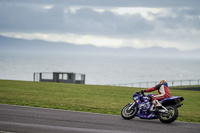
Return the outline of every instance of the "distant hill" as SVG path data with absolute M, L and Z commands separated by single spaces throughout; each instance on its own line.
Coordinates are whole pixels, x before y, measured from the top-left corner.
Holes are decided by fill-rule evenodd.
M 102 47 L 96 47 L 92 45 L 77 45 L 68 43 L 58 42 L 51 42 L 40 40 L 29 40 L 12 38 L 1 36 L 0 37 L 0 52 L 3 53 L 22 53 L 27 54 L 25 53 L 34 54 L 38 54 L 42 53 L 49 54 L 67 54 L 71 53 L 78 54 L 93 54 L 114 55 L 118 55 L 123 56 L 121 55 L 136 56 L 151 56 L 168 57 L 172 57 L 176 56 L 181 57 L 200 57 L 200 49 L 196 50 L 186 51 L 181 51 L 177 49 L 173 48 L 169 48 L 153 47 L 149 48 L 137 49 L 129 47 L 114 48 Z

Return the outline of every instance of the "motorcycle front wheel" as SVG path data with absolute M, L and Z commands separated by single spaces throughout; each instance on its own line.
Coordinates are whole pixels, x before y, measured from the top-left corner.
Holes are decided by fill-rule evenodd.
M 159 116 L 159 120 L 164 123 L 171 123 L 175 121 L 177 119 L 178 115 L 178 109 L 174 106 L 168 106 L 165 108 L 169 111 L 166 113 L 160 113 Z
M 121 112 L 121 115 L 123 118 L 128 120 L 134 118 L 136 115 L 138 111 L 138 108 L 134 102 L 133 104 L 135 105 L 131 106 L 133 105 L 129 103 L 128 105 L 127 103 L 126 107 L 125 105 Z

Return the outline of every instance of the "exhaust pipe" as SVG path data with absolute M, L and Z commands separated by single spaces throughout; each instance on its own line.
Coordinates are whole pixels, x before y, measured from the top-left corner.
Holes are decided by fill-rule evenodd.
M 174 106 L 177 108 L 178 108 L 182 106 L 183 104 L 184 103 L 180 103 Z
M 158 112 L 161 113 L 165 113 L 167 111 L 163 109 L 159 109 Z

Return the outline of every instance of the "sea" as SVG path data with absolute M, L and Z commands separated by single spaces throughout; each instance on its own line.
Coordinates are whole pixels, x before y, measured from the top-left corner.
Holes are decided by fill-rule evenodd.
M 133 83 L 142 82 L 159 81 L 164 79 L 169 81 L 184 80 L 200 80 L 200 58 L 174 57 L 144 57 L 132 56 L 110 55 L 99 55 L 91 54 L 93 55 L 61 54 L 19 54 L 10 54 L 0 53 L 0 79 L 17 80 L 29 81 L 33 81 L 33 74 L 36 72 L 68 72 L 81 73 L 86 75 L 85 84 L 96 85 L 116 85 Z

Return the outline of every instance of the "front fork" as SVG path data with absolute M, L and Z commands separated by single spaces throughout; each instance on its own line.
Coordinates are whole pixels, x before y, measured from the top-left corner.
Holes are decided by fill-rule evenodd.
M 133 109 L 132 108 L 135 104 L 135 102 L 133 103 L 132 104 L 128 109 L 129 110 Z

